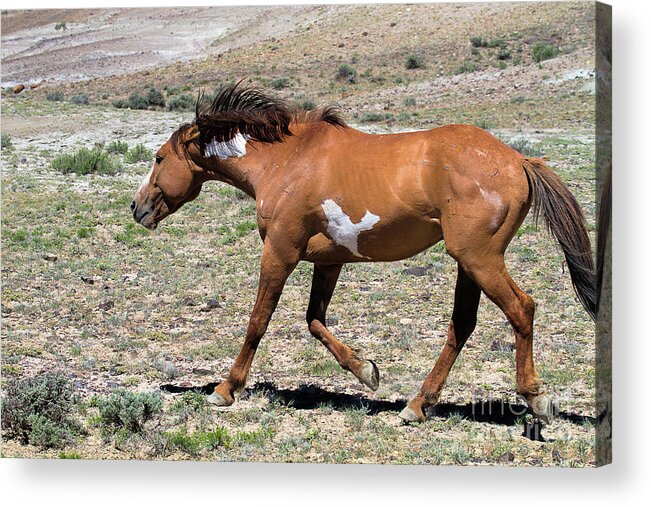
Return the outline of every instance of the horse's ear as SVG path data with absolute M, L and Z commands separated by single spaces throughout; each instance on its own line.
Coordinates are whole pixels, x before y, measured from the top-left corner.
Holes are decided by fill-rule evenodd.
M 192 125 L 184 130 L 179 134 L 179 139 L 182 144 L 186 144 L 193 141 L 198 138 L 200 134 L 197 125 Z

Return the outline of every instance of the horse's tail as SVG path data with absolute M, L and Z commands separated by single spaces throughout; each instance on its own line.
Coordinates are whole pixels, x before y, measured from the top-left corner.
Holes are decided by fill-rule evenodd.
M 603 283 L 604 266 L 608 235 L 610 227 L 612 208 L 612 160 L 604 178 L 598 216 L 597 249 L 597 270 L 596 275 L 597 281 L 596 285 L 597 295 L 597 311 L 599 307 Z
M 565 256 L 574 288 L 580 301 L 594 320 L 596 312 L 595 270 L 590 241 L 588 236 L 584 217 L 578 202 L 560 178 L 546 166 L 544 160 L 533 158 L 522 158 L 522 165 L 529 181 L 530 193 L 532 200 L 534 217 L 537 222 L 539 215 L 544 216 L 548 228 L 560 244 Z

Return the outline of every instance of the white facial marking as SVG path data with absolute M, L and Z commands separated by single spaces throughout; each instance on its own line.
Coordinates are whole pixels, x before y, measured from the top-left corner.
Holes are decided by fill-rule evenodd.
M 337 244 L 345 247 L 358 257 L 363 257 L 358 250 L 358 237 L 361 232 L 370 230 L 381 218 L 368 210 L 360 222 L 356 224 L 352 222 L 349 216 L 345 214 L 341 207 L 333 199 L 328 199 L 322 203 L 323 210 L 328 221 L 328 233 L 335 242 Z
M 246 144 L 248 137 L 241 134 L 242 133 L 237 133 L 233 138 L 228 141 L 220 142 L 214 140 L 205 146 L 205 156 L 217 156 L 220 160 L 225 160 L 232 157 L 241 157 L 246 155 Z
M 139 191 L 143 190 L 149 183 L 153 172 L 153 165 L 152 167 L 148 173 L 144 176 L 141 182 L 141 184 L 138 190 Z

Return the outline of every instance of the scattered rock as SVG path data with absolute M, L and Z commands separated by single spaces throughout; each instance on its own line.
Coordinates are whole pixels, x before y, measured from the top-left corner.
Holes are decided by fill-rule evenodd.
M 42 258 L 45 260 L 51 262 L 55 262 L 59 259 L 58 258 L 56 255 L 47 253 L 42 256 Z
M 420 276 L 424 276 L 426 273 L 432 269 L 432 268 L 431 264 L 430 266 L 419 266 L 403 269 L 401 273 L 404 275 Z
M 105 311 L 107 311 L 111 309 L 115 306 L 114 302 L 112 300 L 108 300 L 101 303 L 98 305 L 98 309 Z
M 410 318 L 403 318 L 398 322 L 403 325 L 408 325 L 412 323 L 414 321 Z
M 95 282 L 93 278 L 91 277 L 87 277 L 82 275 L 80 278 L 86 284 L 90 285 L 94 285 Z
M 23 84 L 18 84 L 13 87 L 13 92 L 14 94 L 18 94 L 25 90 L 25 85 Z
M 187 296 L 182 299 L 181 304 L 184 306 L 196 306 L 196 302 L 189 296 Z
M 193 368 L 192 371 L 193 374 L 198 375 L 212 375 L 214 374 L 212 370 L 207 369 L 203 368 Z
M 509 451 L 507 451 L 507 452 L 503 454 L 498 458 L 498 462 L 501 463 L 506 463 L 513 462 L 515 457 L 513 453 Z
M 490 350 L 495 351 L 510 352 L 514 350 L 515 349 L 515 345 L 514 343 L 504 342 L 498 339 L 497 339 L 492 342 L 490 346 Z
M 201 309 L 202 312 L 207 312 L 211 311 L 215 309 L 222 308 L 219 302 L 215 299 L 211 299 L 207 301 L 206 306 Z

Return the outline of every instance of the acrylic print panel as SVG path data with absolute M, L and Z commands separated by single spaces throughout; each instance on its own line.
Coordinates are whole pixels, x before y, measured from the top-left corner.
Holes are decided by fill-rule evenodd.
M 464 4 L 282 6 L 16 11 L 2 12 L 2 457 L 535 466 L 586 467 L 610 462 L 609 236 L 594 231 L 610 217 L 607 178 L 610 155 L 610 8 L 592 3 L 486 3 Z M 601 271 L 597 336 L 591 315 L 597 311 L 594 258 Z

